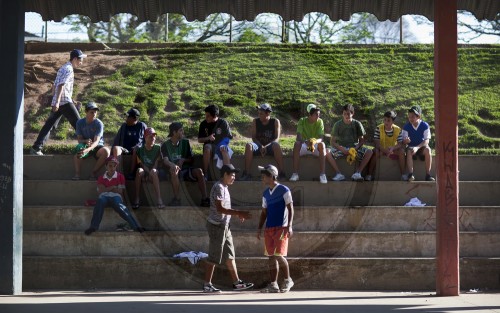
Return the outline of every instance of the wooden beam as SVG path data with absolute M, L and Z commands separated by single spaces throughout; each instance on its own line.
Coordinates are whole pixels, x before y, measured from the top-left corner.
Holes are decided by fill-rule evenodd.
M 459 266 L 458 181 L 458 109 L 457 20 L 457 0 L 448 1 L 434 1 L 435 20 L 434 25 L 434 56 L 434 87 L 436 138 L 437 207 L 436 266 L 436 292 L 438 296 L 458 296 L 460 291 Z

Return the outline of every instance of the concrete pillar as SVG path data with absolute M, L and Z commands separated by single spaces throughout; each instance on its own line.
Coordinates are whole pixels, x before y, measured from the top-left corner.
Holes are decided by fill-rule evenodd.
M 434 1 L 434 11 L 435 15 L 434 28 L 435 32 L 434 41 L 434 68 L 435 72 L 434 76 L 436 143 L 437 207 L 436 266 L 436 291 L 438 296 L 459 296 L 460 285 L 459 272 L 459 247 L 458 200 L 458 88 L 457 15 L 457 0 L 448 1 Z
M 0 62 L 0 104 L 2 115 L 2 121 L 0 125 L 0 141 L 1 145 L 0 152 L 0 295 L 15 295 L 22 293 L 22 271 L 23 195 L 23 136 L 24 106 L 23 89 L 24 79 L 23 75 L 24 53 L 24 1 L 0 0 Z

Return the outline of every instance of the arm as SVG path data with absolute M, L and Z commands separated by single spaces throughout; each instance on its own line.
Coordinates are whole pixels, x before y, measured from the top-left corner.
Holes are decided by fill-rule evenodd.
M 55 89 L 55 103 L 52 107 L 52 111 L 54 112 L 58 110 L 60 105 L 60 101 L 62 94 L 63 88 L 65 84 L 63 83 L 61 84 L 59 84 Z
M 333 133 L 332 134 L 330 141 L 331 147 L 333 147 L 338 150 L 342 152 L 343 154 L 348 155 L 349 153 L 349 151 L 344 147 L 337 143 L 337 140 Z
M 238 217 L 239 217 L 242 222 L 246 219 L 248 219 L 252 216 L 250 212 L 248 211 L 237 210 L 225 208 L 222 205 L 222 201 L 217 199 L 215 202 L 217 210 L 218 213 L 229 215 L 234 215 Z
M 112 192 L 120 194 L 122 196 L 123 196 L 122 192 L 123 192 L 122 188 L 120 188 L 117 186 L 110 186 L 106 187 L 102 184 L 98 184 L 97 187 L 98 193 L 99 195 L 105 192 Z
M 288 228 L 289 236 L 290 238 L 293 234 L 292 223 L 293 225 L 294 212 L 293 203 L 289 203 L 288 205 L 287 203 L 288 217 Z
M 257 235 L 257 239 L 260 240 L 262 229 L 265 222 L 267 218 L 267 210 L 266 208 L 262 208 L 262 210 L 260 216 L 259 222 Z

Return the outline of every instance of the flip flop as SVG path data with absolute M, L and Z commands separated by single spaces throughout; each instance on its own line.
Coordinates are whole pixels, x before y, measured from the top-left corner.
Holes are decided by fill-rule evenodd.
M 133 203 L 132 205 L 132 209 L 137 210 L 135 209 L 139 209 L 140 205 L 139 203 Z
M 165 208 L 165 204 L 161 203 L 162 204 L 158 204 L 158 209 L 162 209 Z
M 76 181 L 80 180 L 80 176 L 76 176 L 72 177 L 73 182 L 74 181 Z

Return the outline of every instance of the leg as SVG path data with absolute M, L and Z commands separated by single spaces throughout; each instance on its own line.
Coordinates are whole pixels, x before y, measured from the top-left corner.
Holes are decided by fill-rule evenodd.
M 205 174 L 208 174 L 209 167 L 212 156 L 212 145 L 210 144 L 206 144 L 203 148 L 203 170 Z
M 203 199 L 207 198 L 207 194 L 206 183 L 204 177 L 203 172 L 200 168 L 196 168 L 192 170 L 192 172 L 194 176 L 197 180 L 198 187 L 202 196 L 202 200 Z
M 273 143 L 272 146 L 273 151 L 275 160 L 278 166 L 278 169 L 280 173 L 285 173 L 284 169 L 283 156 L 282 150 L 280 144 L 278 143 Z
M 117 196 L 110 198 L 110 203 L 113 209 L 118 213 L 120 217 L 126 221 L 132 228 L 132 229 L 136 230 L 140 227 L 137 221 L 131 213 L 129 209 L 123 204 L 121 197 Z
M 398 156 L 398 161 L 399 165 L 400 173 L 402 176 L 404 174 L 405 166 L 405 156 L 404 149 L 401 148 L 396 151 L 396 152 Z
M 370 161 L 371 158 L 373 154 L 372 150 L 368 149 L 367 149 L 364 154 L 361 163 L 358 168 L 358 172 L 361 173 L 366 166 L 367 166 Z M 368 174 L 372 175 L 371 174 L 370 171 Z
M 74 178 L 78 178 L 80 177 L 81 167 L 82 159 L 80 158 L 75 154 L 73 157 L 75 172 Z
M 293 152 L 293 167 L 294 173 L 297 173 L 297 175 L 299 170 L 299 166 L 300 150 L 302 145 L 301 143 L 296 141 L 294 145 Z
M 97 152 L 96 156 L 98 158 L 96 163 L 95 164 L 91 175 L 94 177 L 96 177 L 97 173 L 99 170 L 104 164 L 107 157 L 109 156 L 110 152 L 108 148 L 106 147 L 101 147 Z
M 321 142 L 317 144 L 317 148 L 319 153 L 320 176 L 322 174 L 325 174 L 325 164 L 326 148 L 324 143 L 322 142 Z
M 336 173 L 340 173 L 340 171 L 336 162 L 331 153 L 329 149 L 327 149 L 327 152 L 325 157 L 327 162 L 328 162 L 335 172 Z
M 76 123 L 80 118 L 80 116 L 74 104 L 72 103 L 67 103 L 62 106 L 58 109 L 61 111 L 62 115 L 64 115 L 70 123 L 75 130 L 76 128 Z
M 150 178 L 152 181 L 157 198 L 157 203 L 159 208 L 164 206 L 161 196 L 160 192 L 160 188 L 159 181 L 158 172 L 156 169 L 152 169 L 150 172 Z
M 432 163 L 432 159 L 431 150 L 429 146 L 426 146 L 422 148 L 425 159 L 425 165 L 426 175 L 430 175 L 431 167 Z
M 245 147 L 245 172 L 246 174 L 250 173 L 250 169 L 253 159 L 253 147 L 252 143 L 247 143 Z
M 408 150 L 410 151 L 407 151 L 407 155 L 406 159 L 407 169 L 408 174 L 413 173 L 413 154 L 414 154 L 412 150 Z
M 368 172 L 370 175 L 374 175 L 377 164 L 380 160 L 380 153 L 379 149 L 375 148 L 373 151 L 373 154 L 369 162 L 368 167 Z
M 220 149 L 221 155 L 222 153 L 223 160 L 223 164 L 225 165 L 230 164 L 230 158 L 227 146 L 221 146 Z
M 90 227 L 95 230 L 98 230 L 103 217 L 105 207 L 109 204 L 108 203 L 109 197 L 106 197 L 102 196 L 97 199 L 97 202 L 93 210 L 93 214 Z
M 276 259 L 279 264 L 279 267 L 284 276 L 285 279 L 290 279 L 290 274 L 288 262 L 284 256 L 277 256 Z
M 170 167 L 169 169 L 171 182 L 173 190 L 174 198 L 179 199 L 180 182 L 178 174 L 175 167 Z
M 270 279 L 271 283 L 277 283 L 278 277 L 279 268 L 278 264 L 277 257 L 273 256 L 269 256 L 268 263 L 269 268 L 270 272 Z
M 32 147 L 33 147 L 33 149 L 38 151 L 42 149 L 50 134 L 50 131 L 57 120 L 61 117 L 62 114 L 59 110 L 55 112 L 51 112 L 49 116 L 44 125 L 40 131 L 36 140 Z
M 226 266 L 230 274 L 232 281 L 235 282 L 239 281 L 236 264 L 234 259 L 227 259 L 226 262 Z
M 205 284 L 211 284 L 215 267 L 215 264 L 205 261 L 205 274 L 204 278 L 205 280 Z
M 139 204 L 140 200 L 140 189 L 142 181 L 144 174 L 144 170 L 141 168 L 139 168 L 136 173 L 135 180 L 135 197 L 134 206 L 136 206 Z
M 120 146 L 113 146 L 111 152 L 112 155 L 118 159 L 121 155 L 122 154 L 122 150 Z M 121 161 L 120 158 L 119 160 Z

